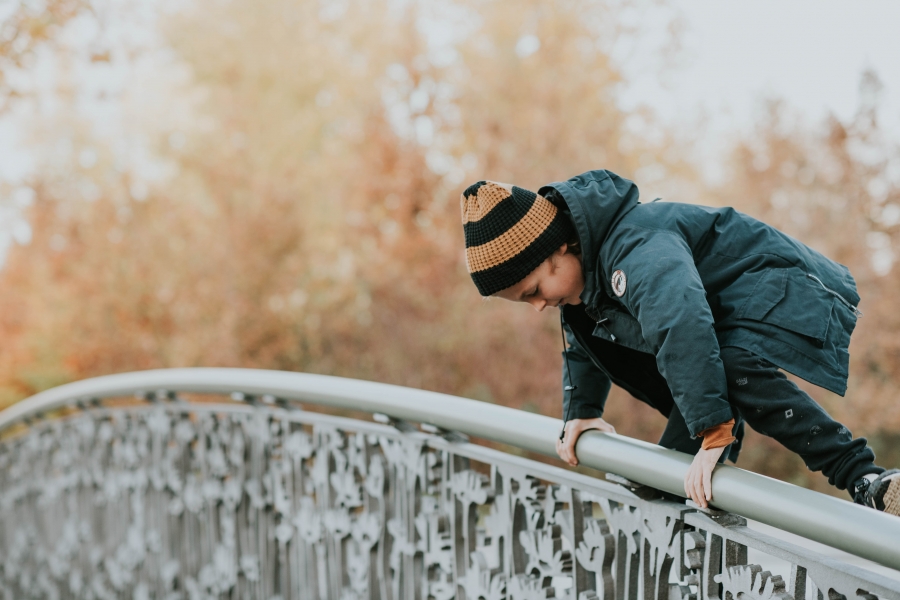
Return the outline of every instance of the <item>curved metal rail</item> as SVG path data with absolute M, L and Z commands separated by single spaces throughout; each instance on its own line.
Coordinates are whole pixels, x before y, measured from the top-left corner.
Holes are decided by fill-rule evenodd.
M 246 394 L 384 414 L 396 419 L 429 424 L 446 430 L 503 443 L 555 457 L 555 440 L 561 425 L 561 420 L 458 397 L 385 384 L 327 376 L 266 370 L 219 368 L 186 368 L 143 371 L 106 376 L 80 381 L 44 391 L 0 412 L 0 433 L 14 423 L 85 400 L 126 396 L 159 390 L 201 393 L 230 394 L 236 390 Z M 729 466 L 718 466 L 713 476 L 714 506 L 896 569 L 900 569 L 900 519 L 780 481 Z M 691 456 L 618 435 L 587 431 L 578 442 L 578 455 L 583 465 L 613 473 L 642 484 L 683 496 L 682 480 L 691 460 Z

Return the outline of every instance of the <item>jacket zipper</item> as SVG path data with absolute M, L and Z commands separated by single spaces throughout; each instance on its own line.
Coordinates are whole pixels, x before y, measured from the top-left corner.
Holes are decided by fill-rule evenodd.
M 610 337 L 610 341 L 616 342 L 617 340 L 616 336 L 612 333 L 606 324 L 609 319 L 605 317 L 601 319 L 598 314 L 596 314 L 594 310 L 585 308 L 585 313 L 598 325 L 602 325 L 607 332 Z
M 606 318 L 603 318 L 597 322 L 598 325 L 602 325 L 607 332 L 610 337 L 611 341 L 616 342 L 617 340 L 616 336 L 611 332 L 606 323 L 610 319 Z
M 825 290 L 833 295 L 852 311 L 853 311 L 857 318 L 861 318 L 863 314 L 859 309 L 848 301 L 840 294 L 824 285 L 824 283 L 817 277 L 807 272 L 807 277 L 814 280 Z

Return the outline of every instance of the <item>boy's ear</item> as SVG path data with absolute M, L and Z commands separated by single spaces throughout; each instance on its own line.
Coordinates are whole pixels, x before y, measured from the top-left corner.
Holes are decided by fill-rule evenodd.
M 557 263 L 557 260 L 564 256 L 568 247 L 565 243 L 545 260 L 549 260 L 554 267 Z

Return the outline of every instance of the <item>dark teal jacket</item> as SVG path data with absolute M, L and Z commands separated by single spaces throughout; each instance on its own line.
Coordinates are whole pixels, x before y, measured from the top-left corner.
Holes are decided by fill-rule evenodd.
M 543 187 L 539 193 L 563 205 L 576 227 L 581 247 L 586 288 L 581 295 L 586 311 L 598 324 L 592 334 L 635 350 L 652 354 L 692 435 L 733 418 L 719 349 L 727 345 L 743 348 L 812 383 L 843 395 L 847 387 L 849 339 L 858 317 L 856 285 L 848 269 L 772 227 L 735 210 L 666 202 L 640 203 L 637 185 L 605 170 L 596 170 Z M 578 386 L 564 398 L 572 419 L 602 415 L 611 373 L 569 333 L 569 366 L 562 381 Z M 613 289 L 612 276 L 620 270 L 624 275 L 624 291 L 620 297 Z

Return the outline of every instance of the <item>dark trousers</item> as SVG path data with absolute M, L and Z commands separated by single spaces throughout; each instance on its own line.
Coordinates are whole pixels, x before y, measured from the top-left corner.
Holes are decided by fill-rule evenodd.
M 787 448 L 800 456 L 812 471 L 821 471 L 828 479 L 829 483 L 840 489 L 846 489 L 865 474 L 879 473 L 884 470 L 874 464 L 875 454 L 868 446 L 865 438 L 854 438 L 848 429 L 836 421 L 807 394 L 792 382 L 773 364 L 747 350 L 734 347 L 723 347 L 720 352 L 727 378 L 729 399 L 735 419 L 735 431 L 745 423 L 761 434 L 774 438 Z M 701 446 L 702 438 L 692 439 L 682 416 L 674 405 L 670 412 L 667 426 L 659 442 L 661 446 L 696 455 Z M 724 452 L 721 460 L 728 458 L 731 453 L 729 449 Z

